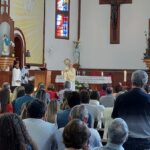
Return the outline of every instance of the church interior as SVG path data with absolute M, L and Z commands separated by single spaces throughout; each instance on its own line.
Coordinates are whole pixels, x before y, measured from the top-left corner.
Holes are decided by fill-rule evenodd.
M 144 60 L 146 51 L 149 48 L 147 43 L 150 30 L 149 1 L 144 0 L 144 3 L 139 0 L 127 0 L 127 2 L 120 3 L 118 8 L 116 8 L 109 2 L 94 0 L 93 1 L 87 0 L 78 0 L 69 2 L 67 11 L 61 11 L 68 17 L 66 21 L 61 14 L 61 12 L 57 6 L 55 1 L 47 0 L 39 1 L 41 0 L 21 0 L 23 1 L 14 0 L 13 2 L 9 0 L 5 10 L 8 10 L 8 14 L 4 15 L 5 6 L 1 4 L 1 15 L 0 19 L 1 25 L 1 37 L 7 30 L 4 24 L 7 22 L 10 26 L 10 39 L 15 43 L 15 47 L 11 47 L 11 52 L 10 56 L 20 61 L 20 67 L 30 64 L 33 68 L 31 72 L 32 75 L 37 74 L 36 87 L 38 82 L 44 82 L 47 84 L 50 82 L 54 83 L 58 89 L 61 85 L 54 82 L 57 75 L 61 75 L 61 72 L 64 68 L 64 59 L 69 58 L 76 67 L 77 71 L 80 75 L 95 76 L 111 76 L 113 87 L 120 82 L 124 84 L 130 84 L 130 77 L 132 72 L 137 69 L 143 69 L 149 72 L 148 66 L 149 61 Z M 0 63 L 2 60 L 1 69 L 1 77 L 0 81 L 1 85 L 5 81 L 11 81 L 11 71 L 5 72 L 3 68 L 3 61 L 4 57 L 0 57 Z M 40 68 L 45 68 L 47 72 L 41 71 L 36 71 Z M 127 71 L 127 77 L 124 77 L 124 71 Z M 67 32 L 66 35 L 61 34 L 60 32 Z M 9 66 L 12 66 L 12 61 L 11 59 Z M 30 57 L 26 55 L 29 51 Z M 66 29 L 62 29 L 66 24 Z M 60 26 L 56 25 L 60 23 Z M 94 88 L 100 88 L 94 86 Z
M 134 71 L 139 70 L 146 72 L 149 78 L 150 72 L 150 0 L 0 0 L 0 88 L 3 89 L 5 83 L 9 83 L 12 91 L 18 86 L 22 85 L 26 86 L 25 79 L 34 86 L 34 93 L 36 93 L 42 82 L 42 85 L 46 90 L 50 88 L 50 84 L 54 86 L 57 93 L 56 100 L 59 96 L 58 94 L 64 87 L 64 85 L 68 80 L 73 91 L 79 91 L 83 88 L 87 88 L 92 91 L 99 91 L 100 97 L 104 95 L 100 93 L 105 85 L 115 95 L 115 88 L 120 87 L 127 91 L 133 88 L 133 84 L 131 80 Z M 105 133 L 105 128 L 104 123 L 102 123 L 103 128 L 98 126 L 100 120 L 98 120 L 96 128 L 97 128 L 105 145 L 107 143 L 108 125 Z M 28 73 L 25 73 L 23 78 L 20 71 L 20 76 L 16 80 L 16 84 L 13 84 L 13 79 L 19 75 L 14 73 L 14 66 L 20 70 L 26 69 L 29 65 Z M 108 123 L 112 122 L 111 115 L 115 114 L 112 108 L 108 110 L 102 115 L 109 119 Z M 149 84 L 150 80 L 147 81 L 148 88 L 150 92 Z M 48 150 L 46 149 L 40 148 L 37 150 Z M 0 95 L 0 105 L 1 103 L 1 93 Z M 26 149 L 29 150 L 34 150 L 33 146 L 32 149 Z M 71 70 L 67 69 L 71 66 Z M 68 75 L 66 71 L 70 71 Z M 18 63 L 19 62 L 18 68 L 16 67 Z M 56 150 L 56 147 L 51 149 Z

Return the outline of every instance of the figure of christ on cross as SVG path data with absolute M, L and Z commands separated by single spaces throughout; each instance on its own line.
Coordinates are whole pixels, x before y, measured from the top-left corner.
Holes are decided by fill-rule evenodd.
M 110 29 L 110 43 L 113 44 L 119 44 L 120 42 L 120 6 L 121 4 L 125 4 L 132 3 L 132 0 L 99 0 L 99 3 L 102 4 L 110 4 L 111 6 L 111 14 Z

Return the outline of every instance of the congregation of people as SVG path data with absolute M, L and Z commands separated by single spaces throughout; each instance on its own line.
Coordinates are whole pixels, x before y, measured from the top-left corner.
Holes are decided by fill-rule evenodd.
M 4 82 L 0 90 L 0 150 L 146 150 L 150 149 L 150 102 L 149 87 L 147 84 L 148 80 L 148 76 L 146 72 L 141 70 L 137 70 L 132 73 L 131 80 L 132 85 L 131 89 L 124 88 L 120 82 L 115 88 L 108 84 L 101 85 L 101 91 L 87 87 L 83 87 L 78 91 L 72 91 L 71 84 L 69 81 L 65 81 L 63 89 L 56 92 L 55 85 L 50 83 L 47 88 L 44 83 L 40 83 L 36 90 L 33 84 L 25 81 L 21 86 L 20 81 L 17 81 L 17 86 L 11 88 L 10 83 Z

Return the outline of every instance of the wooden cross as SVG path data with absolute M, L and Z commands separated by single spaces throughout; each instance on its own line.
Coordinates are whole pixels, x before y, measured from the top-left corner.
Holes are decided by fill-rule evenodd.
M 119 44 L 120 42 L 120 6 L 121 4 L 125 4 L 132 3 L 132 0 L 99 0 L 99 3 L 102 4 L 110 4 L 111 6 L 111 14 L 110 29 L 110 43 L 113 44 Z

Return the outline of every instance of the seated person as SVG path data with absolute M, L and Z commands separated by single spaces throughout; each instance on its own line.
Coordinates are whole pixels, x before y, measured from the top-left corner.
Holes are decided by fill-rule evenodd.
M 119 118 L 115 118 L 117 119 L 114 119 L 108 129 L 108 144 L 107 142 L 106 146 L 100 148 L 100 147 L 98 148 L 93 149 L 95 150 L 124 150 L 124 148 L 122 146 L 125 142 L 128 136 L 128 127 L 126 123 L 123 119 Z
M 45 119 L 46 109 L 46 105 L 45 103 L 37 99 L 30 102 L 27 107 L 27 114 L 29 118 L 23 120 L 29 133 L 29 134 L 36 144 L 37 144 L 38 150 L 51 150 L 51 144 L 52 136 L 56 129 L 56 127 L 55 125 L 48 122 L 44 121 Z
M 51 101 L 58 99 L 57 92 L 56 93 L 54 84 L 49 84 L 48 88 L 47 89 L 47 93 L 49 94 Z
M 73 108 L 75 106 L 80 104 L 80 97 L 78 92 L 71 92 L 71 93 L 67 100 L 69 107 L 69 108 L 64 110 L 60 110 L 57 114 L 57 120 L 58 128 L 64 127 L 69 121 L 69 114 L 71 110 L 71 108 Z
M 18 115 L 10 113 L 7 113 L 0 116 L 0 149 L 3 150 L 38 150 L 36 146 L 29 135 L 27 131 L 23 122 Z
M 78 119 L 79 119 L 85 123 L 86 125 L 89 117 L 88 111 L 84 105 L 76 105 L 78 106 L 74 106 L 71 110 L 69 116 L 69 120 Z M 99 134 L 97 130 L 92 128 L 89 128 L 89 129 L 91 133 L 91 135 L 89 139 L 89 147 L 92 148 L 96 147 L 100 147 L 102 146 L 101 141 L 101 139 Z M 63 143 L 62 134 L 64 130 L 64 128 L 61 128 L 57 130 L 54 135 L 53 149 L 58 150 L 63 150 L 65 147 Z
M 91 114 L 92 118 L 92 122 L 91 127 L 94 127 L 95 121 L 98 125 L 100 124 L 101 126 L 101 120 L 103 116 L 103 112 L 105 108 L 103 105 L 97 105 L 89 104 L 90 100 L 90 96 L 88 91 L 86 90 L 81 90 L 80 93 L 81 103 L 85 105 L 88 110 L 89 114 Z M 100 127 L 96 125 L 97 128 L 101 128 Z
M 78 119 L 75 119 L 71 121 L 65 126 L 63 134 L 63 141 L 65 145 L 66 149 L 64 150 L 78 150 L 76 149 L 81 150 L 88 150 L 88 141 L 90 136 L 90 132 L 86 125 L 82 121 Z

